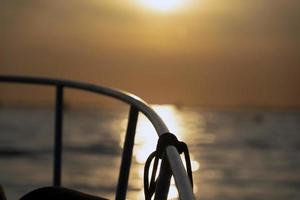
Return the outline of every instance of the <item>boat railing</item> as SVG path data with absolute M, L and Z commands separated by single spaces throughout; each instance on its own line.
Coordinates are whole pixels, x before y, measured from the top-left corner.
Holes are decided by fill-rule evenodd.
M 128 121 L 124 143 L 120 169 L 115 199 L 122 200 L 126 198 L 131 161 L 137 122 L 139 112 L 143 113 L 153 125 L 158 135 L 159 136 L 170 131 L 160 117 L 146 102 L 134 95 L 124 91 L 76 81 L 65 80 L 48 78 L 20 76 L 0 75 L 0 82 L 11 83 L 34 84 L 52 86 L 56 88 L 55 117 L 54 150 L 53 183 L 54 186 L 61 186 L 61 180 L 63 137 L 63 114 L 64 110 L 63 106 L 65 89 L 69 88 L 83 90 L 108 96 L 119 100 L 129 105 L 130 107 Z M 154 199 L 167 199 L 170 183 L 171 176 L 173 175 L 180 199 L 188 200 L 194 198 L 192 187 L 184 166 L 177 149 L 172 145 L 166 147 L 166 155 L 162 160 Z

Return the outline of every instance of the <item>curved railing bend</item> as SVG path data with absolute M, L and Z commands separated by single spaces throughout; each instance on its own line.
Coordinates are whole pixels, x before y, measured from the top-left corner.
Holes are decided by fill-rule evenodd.
M 146 102 L 134 95 L 123 91 L 81 82 L 46 78 L 17 76 L 0 75 L 0 82 L 31 84 L 48 85 L 56 87 L 55 125 L 54 159 L 54 163 L 53 184 L 59 186 L 61 183 L 61 170 L 62 140 L 63 107 L 64 93 L 64 88 L 71 88 L 88 91 L 115 98 L 128 104 L 130 107 L 128 122 L 124 144 L 118 184 L 116 194 L 116 199 L 118 200 L 125 199 L 128 184 L 128 180 L 131 162 L 133 145 L 134 141 L 136 127 L 139 111 L 147 117 L 154 127 L 158 135 L 159 136 L 169 131 L 165 124 L 159 116 Z M 170 183 L 170 179 L 173 174 L 179 194 L 180 199 L 188 200 L 189 199 L 194 199 L 192 188 L 183 164 L 177 149 L 173 146 L 168 146 L 166 150 L 166 157 L 168 162 L 164 159 L 163 159 L 159 176 L 158 185 L 155 194 L 155 199 L 166 199 L 168 192 Z

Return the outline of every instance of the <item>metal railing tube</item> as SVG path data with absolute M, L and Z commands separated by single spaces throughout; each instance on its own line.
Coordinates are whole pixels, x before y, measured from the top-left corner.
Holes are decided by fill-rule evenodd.
M 54 79 L 46 78 L 28 77 L 18 76 L 0 75 L 0 81 L 4 82 L 21 83 L 35 84 L 52 85 L 56 86 L 57 85 L 62 85 L 66 87 L 84 90 L 109 96 L 134 106 L 138 109 L 149 119 L 159 135 L 169 131 L 166 125 L 155 111 L 144 101 L 140 98 L 130 93 L 121 90 L 109 88 L 92 84 L 66 80 Z
M 133 106 L 130 107 L 128 122 L 125 138 L 123 149 L 122 158 L 118 182 L 115 199 L 118 200 L 123 200 L 126 198 L 126 194 L 128 185 L 128 180 L 130 171 L 130 167 L 132 158 L 132 154 L 133 150 L 135 133 L 136 133 L 136 129 L 138 117 L 138 109 L 137 109 Z
M 158 178 L 157 186 L 156 188 L 154 200 L 165 200 L 167 199 L 170 185 L 171 177 L 172 175 L 168 161 L 166 157 L 167 156 L 164 156 L 162 161 Z
M 61 178 L 62 158 L 62 141 L 63 115 L 63 86 L 59 85 L 56 88 L 56 96 L 55 115 L 55 125 L 54 144 L 54 154 L 53 183 L 54 186 L 60 186 L 61 184 Z
M 0 75 L 0 82 L 24 83 L 33 84 L 53 85 L 55 86 L 60 85 L 66 87 L 84 90 L 92 92 L 101 94 L 115 98 L 128 104 L 135 107 L 137 109 L 147 117 L 154 127 L 156 131 L 159 136 L 169 131 L 165 124 L 159 116 L 146 102 L 134 95 L 123 91 L 90 84 L 73 81 L 44 78 L 28 77 L 18 76 Z M 178 190 L 180 198 L 186 200 L 190 199 L 194 199 L 192 189 L 190 186 L 190 182 L 186 173 L 185 169 L 178 153 L 175 147 L 169 146 L 167 148 L 166 155 L 168 159 L 170 167 L 172 171 Z
M 175 183 L 177 187 L 180 199 L 184 200 L 186 199 L 193 200 L 194 198 L 193 192 L 192 188 L 191 183 L 188 177 L 184 166 L 182 162 L 179 154 L 177 150 L 174 146 L 169 146 L 166 148 L 166 152 L 168 156 L 168 160 L 170 165 L 171 170 L 172 170 L 175 181 Z

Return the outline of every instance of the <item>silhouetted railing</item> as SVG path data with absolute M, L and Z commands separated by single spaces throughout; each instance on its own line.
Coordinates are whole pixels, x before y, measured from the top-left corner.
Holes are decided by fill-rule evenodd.
M 130 109 L 123 150 L 120 170 L 116 194 L 116 199 L 121 200 L 125 199 L 128 185 L 128 180 L 130 169 L 133 148 L 137 122 L 139 112 L 142 112 L 149 120 L 153 125 L 158 135 L 159 136 L 169 131 L 166 125 L 154 110 L 145 102 L 141 99 L 129 93 L 123 91 L 81 82 L 55 79 L 34 77 L 12 76 L 0 75 L 0 82 L 5 82 L 29 84 L 50 85 L 56 88 L 55 121 L 54 154 L 53 181 L 53 185 L 57 186 L 61 186 L 62 147 L 63 149 L 62 137 L 63 133 L 62 129 L 63 125 L 63 106 L 64 88 L 70 88 L 88 91 L 112 97 L 130 105 Z M 174 146 L 168 146 L 166 149 L 166 159 L 163 159 L 161 166 L 155 195 L 155 199 L 166 199 L 169 189 L 171 177 L 173 174 L 179 194 L 180 199 L 188 200 L 189 199 L 194 199 L 192 188 L 188 177 L 178 152 Z

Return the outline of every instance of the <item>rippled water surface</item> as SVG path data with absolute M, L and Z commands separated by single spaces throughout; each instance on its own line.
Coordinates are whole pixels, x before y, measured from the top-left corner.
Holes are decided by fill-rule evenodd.
M 178 108 L 171 106 L 153 106 L 165 121 L 172 132 L 176 134 L 180 140 L 185 140 L 190 149 L 194 174 L 195 194 L 197 199 L 210 200 L 239 200 L 243 199 L 248 200 L 281 200 L 286 199 L 293 200 L 300 199 L 300 111 L 240 110 L 218 110 L 200 109 L 189 107 Z M 64 120 L 64 143 L 65 147 L 63 157 L 63 185 L 69 187 L 97 195 L 113 198 L 119 170 L 120 160 L 128 110 L 122 109 L 118 111 L 106 109 L 93 111 L 71 110 L 66 112 Z M 0 109 L 0 182 L 4 187 L 9 199 L 17 199 L 23 194 L 38 187 L 50 185 L 52 181 L 52 172 L 53 120 L 53 111 L 45 109 Z M 143 164 L 150 153 L 154 150 L 157 138 L 153 128 L 141 114 L 140 114 L 129 186 L 128 199 L 143 199 L 142 181 L 143 173 Z M 170 198 L 176 198 L 177 192 L 173 184 L 170 189 Z

